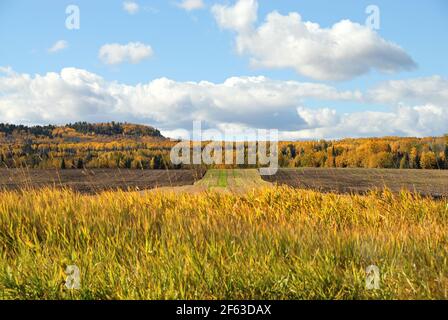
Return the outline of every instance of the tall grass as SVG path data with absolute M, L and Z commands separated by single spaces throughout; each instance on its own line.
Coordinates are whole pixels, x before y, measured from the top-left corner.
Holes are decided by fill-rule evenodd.
M 435 201 L 406 193 L 395 195 L 387 191 L 372 193 L 365 196 L 325 194 L 311 191 L 300 191 L 284 187 L 276 187 L 241 195 L 217 193 L 197 194 L 107 192 L 94 196 L 81 195 L 70 191 L 47 189 L 39 191 L 0 192 L 0 298 L 7 299 L 304 299 L 383 299 L 448 298 L 448 207 L 446 201 Z M 81 289 L 69 291 L 64 285 L 66 265 L 76 264 L 81 270 Z M 376 264 L 381 270 L 381 290 L 365 290 L 365 267 Z

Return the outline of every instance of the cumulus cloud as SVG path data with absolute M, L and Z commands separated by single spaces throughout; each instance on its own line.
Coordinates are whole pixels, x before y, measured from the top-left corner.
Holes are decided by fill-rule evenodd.
M 239 54 L 250 56 L 252 66 L 267 68 L 292 68 L 298 73 L 319 80 L 347 80 L 367 73 L 372 70 L 388 73 L 413 69 L 416 65 L 410 56 L 399 46 L 382 38 L 373 30 L 366 26 L 346 20 L 341 21 L 328 28 L 323 28 L 317 23 L 303 21 L 299 13 L 292 12 L 287 15 L 283 15 L 275 11 L 268 14 L 265 21 L 258 27 L 255 26 L 258 6 L 256 0 L 238 0 L 234 6 L 216 5 L 211 9 L 220 28 L 236 30 L 236 49 Z
M 12 71 L 4 77 L 0 77 L 0 118 L 3 122 L 22 123 L 37 123 L 66 122 L 70 119 L 77 119 L 81 113 L 85 119 L 97 119 L 101 117 L 107 117 L 110 112 L 110 106 L 114 104 L 113 98 L 106 91 L 103 87 L 103 80 L 98 76 L 83 70 L 70 69 L 64 69 L 59 73 L 48 73 L 43 76 L 39 75 L 31 76 L 27 74 L 18 74 Z
M 234 6 L 218 5 L 214 5 L 212 8 L 212 12 L 219 26 L 225 29 L 230 29 L 241 33 L 245 33 L 250 31 L 257 19 L 258 3 L 256 0 L 238 0 Z
M 140 8 L 138 4 L 138 3 L 131 1 L 126 1 L 124 2 L 123 3 L 123 9 L 127 12 L 132 15 L 137 13 L 138 12 Z
M 101 47 L 99 51 L 99 58 L 103 63 L 112 65 L 119 64 L 124 62 L 128 62 L 136 64 L 147 58 L 151 57 L 153 53 L 151 46 L 138 42 L 130 42 L 129 44 L 123 45 L 116 43 L 110 44 L 106 44 Z
M 440 103 L 400 104 L 404 96 L 397 93 L 394 99 L 390 96 L 389 111 L 365 111 L 342 113 L 331 107 L 316 109 L 305 107 L 309 99 L 326 103 L 333 101 L 357 102 L 365 106 L 367 95 L 357 91 L 341 91 L 329 85 L 303 82 L 274 80 L 264 77 L 232 77 L 219 84 L 206 81 L 194 82 L 180 82 L 164 78 L 155 79 L 149 82 L 132 85 L 107 81 L 98 75 L 81 69 L 65 68 L 58 73 L 52 72 L 42 75 L 33 75 L 17 73 L 10 68 L 0 68 L 0 122 L 32 124 L 54 123 L 59 124 L 76 121 L 102 122 L 107 121 L 126 121 L 154 125 L 173 138 L 186 136 L 194 120 L 201 120 L 204 128 L 231 129 L 236 132 L 249 128 L 280 129 L 282 139 L 305 138 L 309 139 L 395 135 L 408 136 L 440 135 L 447 132 L 448 124 L 448 106 L 446 101 Z M 441 83 L 439 89 L 444 93 L 448 88 L 446 79 L 432 77 Z M 407 80 L 410 89 L 418 79 Z M 416 101 L 425 99 L 415 94 Z
M 369 91 L 367 97 L 368 100 L 380 103 L 392 103 L 396 102 L 416 104 L 424 104 L 428 103 L 439 104 L 446 104 L 448 100 L 448 80 L 436 75 L 431 77 L 420 78 L 405 80 L 400 80 L 388 81 Z
M 144 121 L 166 130 L 171 130 L 191 127 L 193 120 L 202 120 L 207 126 L 216 126 L 222 123 L 241 123 L 249 127 L 266 128 L 279 128 L 297 130 L 303 122 L 297 114 L 296 108 L 302 104 L 302 99 L 311 98 L 334 100 L 360 100 L 361 92 L 339 91 L 332 87 L 322 84 L 304 83 L 293 81 L 277 81 L 262 77 L 236 77 L 230 78 L 221 83 L 203 82 L 179 82 L 165 78 L 156 79 L 147 83 L 132 86 L 115 82 L 109 82 L 97 75 L 84 70 L 72 68 L 65 68 L 59 73 L 31 76 L 27 74 L 19 74 L 5 67 L 4 76 L 0 76 L 0 117 L 3 121 L 31 123 L 62 123 L 80 120 L 93 121 L 104 121 L 117 119 L 138 122 Z
M 336 110 L 326 109 L 318 109 L 318 110 L 302 108 L 298 110 L 298 114 L 306 123 L 308 128 L 299 131 L 291 132 L 283 132 L 282 137 L 301 139 L 335 138 L 354 137 L 407 136 L 415 136 L 419 137 L 428 136 L 439 136 L 447 132 L 448 124 L 448 106 L 438 106 L 430 104 L 415 106 L 399 106 L 388 112 L 382 112 L 366 111 L 342 114 L 338 114 Z
M 335 110 L 327 108 L 317 109 L 312 109 L 306 108 L 301 106 L 297 108 L 297 112 L 299 116 L 303 119 L 308 127 L 315 128 L 330 127 L 334 126 L 338 124 L 340 120 L 339 116 Z
M 59 40 L 50 48 L 48 50 L 49 53 L 55 53 L 57 52 L 65 49 L 68 48 L 68 42 L 64 40 Z
M 179 7 L 187 11 L 191 11 L 201 9 L 205 7 L 205 5 L 202 0 L 183 0 L 177 4 L 178 6 Z

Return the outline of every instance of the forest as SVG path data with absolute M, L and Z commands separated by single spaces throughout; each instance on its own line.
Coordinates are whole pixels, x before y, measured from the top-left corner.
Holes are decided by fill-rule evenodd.
M 0 168 L 78 169 L 91 168 L 167 169 L 189 168 L 184 165 L 173 165 L 170 161 L 170 150 L 178 141 L 167 139 L 156 129 L 150 126 L 114 122 L 94 124 L 82 122 L 60 126 L 34 126 L 30 127 L 22 125 L 0 124 Z M 293 142 L 283 141 L 279 143 L 279 167 L 374 168 L 418 169 L 448 169 L 448 135 L 441 137 L 412 138 L 394 137 L 345 139 L 339 140 L 297 141 Z M 228 165 L 215 165 L 212 167 L 233 167 Z M 251 167 L 247 165 L 235 165 L 235 167 Z

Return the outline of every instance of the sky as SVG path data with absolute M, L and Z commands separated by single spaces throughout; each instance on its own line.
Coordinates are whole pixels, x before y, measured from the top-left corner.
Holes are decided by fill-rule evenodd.
M 155 126 L 169 137 L 187 137 L 195 121 L 202 121 L 202 127 L 237 132 L 253 129 L 277 129 L 284 140 L 384 136 L 437 136 L 448 132 L 448 38 L 448 2 L 441 0 L 418 1 L 292 0 L 269 1 L 265 0 L 82 0 L 60 1 L 0 0 L 0 122 L 27 124 L 62 124 L 78 121 L 102 122 L 111 121 L 124 121 Z

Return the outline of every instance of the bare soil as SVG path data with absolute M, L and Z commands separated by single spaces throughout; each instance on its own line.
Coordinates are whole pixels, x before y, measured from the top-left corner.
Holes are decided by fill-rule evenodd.
M 82 193 L 95 193 L 107 190 L 142 190 L 160 187 L 169 187 L 191 185 L 202 178 L 204 172 L 199 170 L 142 170 L 104 169 L 66 170 L 16 169 L 0 169 L 0 189 L 13 190 L 32 188 L 52 187 L 65 188 L 69 188 Z
M 448 170 L 409 170 L 387 169 L 361 169 L 349 168 L 345 169 L 317 168 L 299 168 L 297 169 L 279 169 L 275 175 L 271 176 L 264 176 L 263 179 L 272 183 L 283 184 L 296 188 L 311 189 L 323 192 L 350 193 L 365 193 L 370 190 L 388 188 L 394 192 L 399 192 L 402 190 L 407 190 L 436 198 L 444 197 L 448 197 Z

